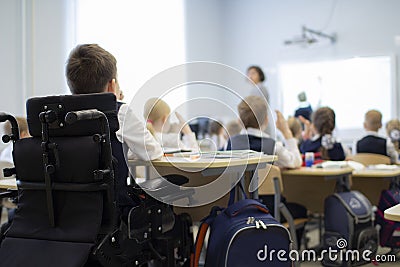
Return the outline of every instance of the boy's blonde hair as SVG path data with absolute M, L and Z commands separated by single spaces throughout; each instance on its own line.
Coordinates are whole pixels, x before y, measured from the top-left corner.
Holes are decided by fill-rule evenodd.
M 21 135 L 24 133 L 29 134 L 28 126 L 26 118 L 22 117 L 15 117 L 17 121 L 19 130 L 19 134 Z M 4 125 L 4 132 L 7 134 L 11 134 L 11 123 L 7 122 Z
M 369 110 L 365 115 L 364 127 L 368 130 L 374 131 L 378 131 L 382 126 L 382 115 L 380 111 L 376 110 Z
M 397 119 L 393 119 L 389 121 L 388 121 L 386 125 L 386 131 L 389 136 L 391 131 L 396 129 L 400 131 L 400 121 Z
M 302 126 L 300 120 L 297 118 L 292 116 L 288 118 L 288 124 L 289 128 L 292 133 L 293 137 L 298 138 L 296 137 L 301 136 L 302 128 Z
M 239 116 L 245 128 L 260 128 L 264 123 L 267 117 L 267 103 L 262 97 L 258 96 L 249 96 L 242 100 L 238 106 Z
M 240 133 L 242 129 L 242 127 L 238 121 L 237 120 L 233 120 L 229 122 L 226 127 L 227 129 L 228 135 L 231 137 L 236 135 Z
M 155 130 L 153 126 L 153 123 L 158 120 L 164 118 L 162 117 L 167 116 L 169 115 L 171 110 L 169 106 L 166 102 L 161 99 L 157 98 L 151 98 L 145 103 L 144 110 L 144 117 L 146 120 L 146 126 L 149 131 L 154 135 L 155 134 Z
M 396 151 L 400 152 L 399 143 L 399 139 L 398 139 L 400 132 L 400 121 L 397 119 L 393 119 L 386 123 L 386 131 L 388 136 L 392 141 L 396 150 Z

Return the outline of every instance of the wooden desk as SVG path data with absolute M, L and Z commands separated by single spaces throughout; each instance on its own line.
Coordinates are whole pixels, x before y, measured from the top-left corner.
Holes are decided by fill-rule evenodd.
M 269 155 L 265 155 L 260 157 L 244 158 L 206 159 L 191 160 L 187 158 L 179 157 L 164 157 L 159 160 L 150 161 L 134 160 L 129 160 L 128 162 L 130 167 L 139 166 L 169 167 L 174 167 L 190 171 L 201 172 L 205 176 L 217 174 L 229 167 L 236 167 L 251 166 L 259 164 L 265 166 L 266 163 L 269 163 L 277 160 L 277 156 Z
M 183 186 L 188 187 L 196 187 L 196 192 L 194 196 L 195 200 L 201 203 L 207 203 L 207 204 L 186 208 L 183 206 L 174 208 L 177 213 L 187 212 L 192 216 L 193 220 L 197 221 L 209 214 L 211 207 L 216 205 L 221 206 L 226 206 L 230 189 L 234 181 L 237 181 L 247 173 L 249 178 L 253 177 L 254 183 L 258 185 L 258 178 L 256 170 L 265 168 L 267 164 L 277 160 L 276 156 L 265 155 L 261 157 L 237 159 L 239 158 L 217 159 L 206 159 L 192 160 L 176 157 L 166 157 L 160 160 L 148 162 L 148 161 L 129 160 L 128 165 L 133 175 L 137 166 L 147 166 L 149 170 L 146 173 L 146 177 L 151 177 L 162 176 L 172 174 L 179 174 L 189 178 L 189 182 Z M 209 190 L 205 193 L 198 193 L 199 189 Z M 212 183 L 213 186 L 205 188 L 204 186 Z M 256 193 L 254 198 L 258 197 Z
M 364 194 L 370 200 L 373 205 L 378 205 L 380 195 L 383 190 L 389 189 L 391 182 L 398 182 L 400 175 L 400 168 L 392 170 L 388 170 L 370 169 L 367 168 L 363 170 L 354 171 L 352 177 L 352 189 L 357 190 Z
M 388 220 L 400 222 L 400 204 L 399 204 L 395 206 L 385 210 L 384 213 L 384 215 L 385 219 L 389 219 Z
M 329 195 L 335 192 L 337 181 L 341 181 L 349 186 L 350 184 L 350 179 L 353 169 L 348 167 L 344 168 L 326 169 L 301 167 L 303 168 L 282 171 L 283 183 L 283 195 L 287 200 L 289 202 L 295 202 L 303 205 L 312 212 L 319 213 L 323 213 L 324 207 L 324 199 Z
M 12 178 L 8 179 L 3 178 L 5 179 L 0 179 L 0 190 L 2 191 L 13 190 L 17 190 L 17 188 L 16 179 Z

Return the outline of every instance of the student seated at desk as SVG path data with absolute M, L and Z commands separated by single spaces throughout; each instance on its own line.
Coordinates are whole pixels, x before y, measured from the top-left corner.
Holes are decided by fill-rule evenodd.
M 175 148 L 185 150 L 191 150 L 198 151 L 198 146 L 195 134 L 192 131 L 181 115 L 179 113 L 175 112 L 177 119 L 178 117 L 179 123 L 177 124 L 171 124 L 169 120 L 170 116 L 171 110 L 169 106 L 166 102 L 161 99 L 157 98 L 151 98 L 145 103 L 144 110 L 144 117 L 147 122 L 146 127 L 153 135 L 160 144 L 165 148 Z M 181 131 L 183 136 L 181 141 Z
M 228 133 L 228 137 L 230 137 L 239 134 L 243 128 L 242 127 L 238 120 L 230 120 L 226 126 L 226 129 Z
M 19 129 L 19 134 L 21 139 L 24 138 L 30 137 L 28 126 L 26 118 L 20 117 L 16 117 Z M 12 154 L 13 146 L 10 141 L 4 149 L 0 154 L 0 162 L 5 162 L 13 164 L 13 159 Z M 11 132 L 11 125 L 8 121 L 4 126 L 5 130 L 4 128 L 6 134 L 10 134 Z
M 399 163 L 398 154 L 393 144 L 390 139 L 379 135 L 378 132 L 382 125 L 382 114 L 377 110 L 370 110 L 365 114 L 364 127 L 366 131 L 366 135 L 354 143 L 353 150 L 353 154 L 362 153 L 369 153 L 385 155 L 390 157 L 392 163 Z
M 113 156 L 118 160 L 118 176 L 115 180 L 116 184 L 116 195 L 117 205 L 122 215 L 126 216 L 131 207 L 136 206 L 137 202 L 129 195 L 130 189 L 127 184 L 127 179 L 129 172 L 125 159 L 127 155 L 124 155 L 123 144 L 129 148 L 129 154 L 133 157 L 143 160 L 152 160 L 161 158 L 163 154 L 160 144 L 156 141 L 140 120 L 136 117 L 129 105 L 117 102 L 117 112 L 120 129 L 116 132 L 110 133 Z M 72 94 L 107 93 L 113 93 L 120 98 L 120 91 L 117 79 L 117 61 L 113 55 L 96 44 L 83 44 L 75 47 L 71 52 L 68 59 L 66 67 L 66 73 L 68 85 Z
M 388 122 L 387 121 L 386 128 L 387 136 L 389 137 L 393 144 L 395 149 L 399 154 L 400 150 L 400 121 L 397 119 L 393 119 Z
M 285 168 L 293 168 L 300 167 L 302 163 L 302 159 L 297 146 L 297 142 L 293 137 L 288 125 L 282 114 L 278 111 L 276 111 L 277 115 L 276 127 L 281 131 L 285 139 L 285 146 L 281 142 L 277 142 L 263 131 L 268 127 L 267 105 L 266 101 L 261 97 L 257 96 L 247 96 L 238 106 L 238 110 L 240 118 L 245 128 L 239 133 L 241 134 L 231 137 L 228 142 L 227 150 L 240 149 L 249 149 L 271 155 L 275 154 L 279 157 L 275 163 L 277 166 Z
M 225 147 L 227 142 L 228 134 L 221 122 L 213 120 L 210 124 L 209 127 L 209 131 L 210 137 L 214 144 L 211 150 L 224 150 Z
M 289 117 L 287 121 L 288 121 L 289 128 L 292 133 L 293 136 L 296 140 L 298 145 L 300 145 L 302 141 L 302 126 L 300 120 L 296 117 L 290 116 L 292 117 Z
M 301 155 L 298 149 L 297 142 L 293 137 L 287 122 L 279 111 L 276 111 L 277 115 L 276 127 L 281 131 L 285 139 L 285 146 L 281 143 L 276 141 L 265 133 L 264 131 L 268 125 L 267 104 L 263 98 L 258 96 L 247 96 L 238 106 L 238 110 L 240 118 L 245 128 L 240 134 L 232 137 L 228 140 L 227 150 L 244 149 L 250 149 L 272 155 L 274 155 L 274 149 L 278 159 L 274 164 L 280 167 L 289 168 L 293 168 L 300 167 L 302 163 Z M 282 196 L 282 202 L 285 203 L 293 217 L 294 218 L 307 218 L 307 211 L 305 207 L 296 203 L 287 203 Z M 274 195 L 262 195 L 260 197 L 265 205 L 270 209 L 271 214 L 274 214 Z M 297 240 L 301 240 L 302 235 L 304 228 L 297 230 Z
M 10 167 L 14 165 L 13 157 L 12 153 L 13 149 L 13 145 L 11 141 L 6 147 L 0 154 L 0 162 L 2 162 L 2 166 L 3 164 L 9 165 L 8 164 L 11 166 L 3 166 L 4 167 Z M 26 118 L 22 117 L 16 117 L 16 118 L 18 125 L 20 138 L 26 138 L 30 137 L 30 135 Z M 3 233 L 8 228 L 12 221 L 14 217 L 15 208 L 9 209 L 8 207 L 8 221 L 1 226 L 0 232 Z M 11 125 L 8 121 L 4 127 L 4 133 L 7 134 L 11 134 Z M 4 170 L 0 169 L 1 173 Z M 0 176 L 3 177 L 3 172 Z M 0 198 L 0 202 L 1 204 L 1 200 Z
M 312 115 L 312 123 L 304 118 L 300 116 L 300 120 L 304 123 L 305 127 L 302 144 L 300 145 L 300 149 L 301 153 L 312 152 L 316 153 L 320 152 L 322 159 L 327 160 L 340 161 L 345 159 L 346 155 L 345 150 L 341 143 L 337 142 L 332 135 L 332 133 L 335 127 L 335 113 L 331 108 L 327 107 L 322 107 L 315 111 Z

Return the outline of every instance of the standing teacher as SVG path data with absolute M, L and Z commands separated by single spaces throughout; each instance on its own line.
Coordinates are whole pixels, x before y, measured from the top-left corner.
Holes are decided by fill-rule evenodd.
M 248 78 L 259 88 L 254 87 L 251 91 L 250 95 L 253 95 L 265 97 L 265 98 L 269 104 L 269 94 L 267 89 L 263 83 L 265 81 L 265 77 L 264 73 L 260 67 L 255 65 L 253 65 L 247 68 L 247 74 Z

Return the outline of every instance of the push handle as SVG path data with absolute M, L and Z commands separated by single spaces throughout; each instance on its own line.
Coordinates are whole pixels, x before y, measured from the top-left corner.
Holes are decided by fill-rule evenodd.
M 16 141 L 19 139 L 19 132 L 17 120 L 11 115 L 7 113 L 1 112 L 0 113 L 0 122 L 2 122 L 9 121 L 11 124 L 11 131 L 12 131 L 11 135 L 4 135 L 2 138 L 3 142 L 7 143 L 11 140 L 15 142 Z
M 90 110 L 74 111 L 68 112 L 65 117 L 65 122 L 69 124 L 72 124 L 78 121 L 83 120 L 91 120 L 98 119 L 104 116 L 104 113 L 101 112 L 96 109 L 88 109 Z

